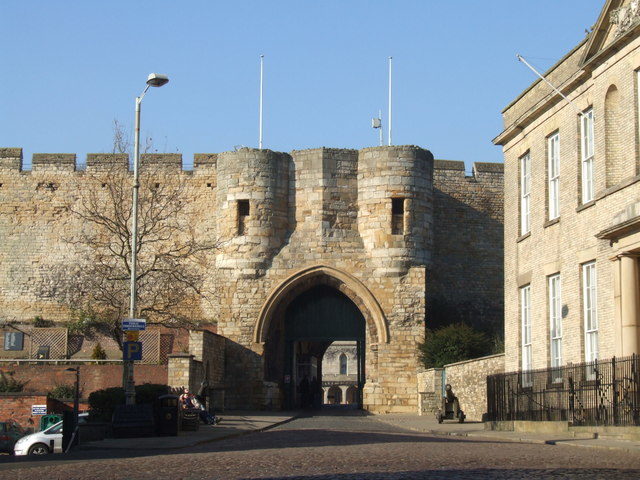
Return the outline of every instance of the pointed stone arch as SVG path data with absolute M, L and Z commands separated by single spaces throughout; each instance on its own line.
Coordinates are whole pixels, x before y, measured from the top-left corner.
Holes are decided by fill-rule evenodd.
M 301 269 L 281 282 L 269 295 L 260 312 L 254 331 L 254 343 L 263 344 L 267 341 L 270 324 L 277 311 L 282 309 L 294 298 L 300 293 L 314 286 L 323 284 L 333 286 L 352 300 L 364 316 L 372 343 L 388 343 L 389 338 L 387 321 L 383 311 L 375 297 L 365 285 L 355 277 L 347 273 L 332 267 L 321 265 Z

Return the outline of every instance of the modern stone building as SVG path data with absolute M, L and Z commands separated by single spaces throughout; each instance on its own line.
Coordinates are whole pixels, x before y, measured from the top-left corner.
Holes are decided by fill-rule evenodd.
M 472 175 L 465 174 L 463 162 L 435 161 L 429 151 L 411 145 L 350 150 L 324 148 L 286 153 L 244 148 L 233 152 L 195 155 L 193 171 L 182 171 L 180 154 L 143 155 L 143 170 L 163 182 L 182 184 L 186 208 L 183 227 L 220 246 L 208 259 L 206 292 L 212 292 L 197 305 L 198 315 L 217 325 L 217 334 L 224 338 L 224 373 L 218 387 L 224 389 L 225 406 L 232 408 L 294 406 L 298 401 L 296 388 L 302 372 L 310 371 L 322 379 L 322 358 L 328 346 L 335 341 L 355 342 L 358 403 L 374 412 L 417 410 L 415 379 L 418 366 L 417 344 L 424 339 L 425 324 L 481 316 L 486 323 L 499 326 L 502 316 L 502 165 L 475 163 Z M 78 171 L 73 154 L 35 154 L 32 171 L 23 171 L 21 149 L 0 149 L 0 301 L 3 319 L 19 321 L 39 316 L 61 322 L 69 316 L 65 306 L 56 300 L 56 285 L 48 276 L 56 264 L 76 265 L 80 260 L 62 239 L 83 229 L 83 224 L 68 212 L 82 194 L 84 178 L 102 175 L 106 186 L 114 167 L 126 172 L 127 157 L 108 155 L 88 155 L 86 169 Z M 48 281 L 50 289 L 37 288 Z
M 493 142 L 503 146 L 505 171 L 505 344 L 507 370 L 550 368 L 568 364 L 640 353 L 640 286 L 638 278 L 638 257 L 640 253 L 640 154 L 639 149 L 640 5 L 637 0 L 608 0 L 592 31 L 544 75 L 570 101 L 565 101 L 544 82 L 536 81 L 503 110 L 504 130 Z

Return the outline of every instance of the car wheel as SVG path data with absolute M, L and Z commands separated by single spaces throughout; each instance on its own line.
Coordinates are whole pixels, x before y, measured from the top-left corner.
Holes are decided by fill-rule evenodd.
M 49 454 L 49 449 L 45 444 L 40 443 L 36 444 L 35 444 L 29 448 L 28 453 L 30 455 L 44 455 Z

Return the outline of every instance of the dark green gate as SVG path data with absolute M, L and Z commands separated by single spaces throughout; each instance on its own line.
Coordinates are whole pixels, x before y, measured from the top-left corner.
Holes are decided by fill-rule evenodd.
M 362 409 L 362 392 L 364 384 L 365 330 L 366 321 L 358 308 L 346 295 L 331 287 L 322 285 L 305 291 L 292 301 L 286 310 L 284 324 L 285 353 L 284 357 L 285 363 L 284 369 L 285 381 L 285 405 L 289 408 L 295 407 L 295 399 L 296 377 L 294 369 L 296 365 L 295 350 L 296 343 L 305 343 L 306 347 L 316 352 L 320 358 L 328 346 L 335 341 L 353 341 L 357 342 L 358 372 L 357 379 L 358 407 Z

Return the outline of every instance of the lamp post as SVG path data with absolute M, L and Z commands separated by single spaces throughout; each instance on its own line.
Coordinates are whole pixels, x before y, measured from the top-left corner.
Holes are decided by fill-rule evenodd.
M 131 246 L 130 283 L 130 300 L 129 317 L 134 319 L 136 314 L 137 292 L 136 284 L 137 276 L 137 260 L 138 210 L 139 174 L 140 152 L 139 154 L 140 120 L 141 102 L 150 87 L 161 87 L 170 81 L 166 75 L 152 73 L 148 77 L 144 91 L 135 99 L 135 120 L 134 143 L 133 182 Z M 125 392 L 125 404 L 130 405 L 135 404 L 135 395 L 134 370 L 133 361 L 125 359 L 123 363 L 123 385 Z
M 73 368 L 67 368 L 66 371 L 71 372 L 75 372 L 76 376 L 75 383 L 74 402 L 73 407 L 73 432 L 70 440 L 65 451 L 68 452 L 71 447 L 74 443 L 74 441 L 77 436 L 78 429 L 79 407 L 79 396 L 80 374 L 80 366 Z
M 66 371 L 73 372 L 76 374 L 75 387 L 74 400 L 73 411 L 75 423 L 77 426 L 79 411 L 79 391 L 80 371 L 80 367 L 78 366 L 75 368 L 67 368 Z

